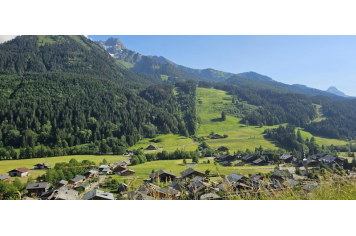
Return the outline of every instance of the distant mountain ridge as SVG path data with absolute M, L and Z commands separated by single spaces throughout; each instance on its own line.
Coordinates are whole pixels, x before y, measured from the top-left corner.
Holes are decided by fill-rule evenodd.
M 332 86 L 330 87 L 325 91 L 342 97 L 348 98 L 352 96 L 349 96 L 337 89 L 336 87 Z
M 146 56 L 128 49 L 123 44 L 118 38 L 109 38 L 106 42 L 98 41 L 96 43 L 107 50 L 120 65 L 129 69 L 134 72 L 152 75 L 158 75 L 169 78 L 184 79 L 192 79 L 198 81 L 220 82 L 253 89 L 268 89 L 280 92 L 300 93 L 309 96 L 315 96 L 319 95 L 328 97 L 334 100 L 343 100 L 351 98 L 337 90 L 324 91 L 297 84 L 290 85 L 278 82 L 267 76 L 250 71 L 236 74 L 217 70 L 211 68 L 203 69 L 195 69 L 180 65 L 177 64 L 162 56 Z

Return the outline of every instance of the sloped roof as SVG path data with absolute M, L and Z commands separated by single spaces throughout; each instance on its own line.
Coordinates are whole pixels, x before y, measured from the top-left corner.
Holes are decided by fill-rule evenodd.
M 196 170 L 192 168 L 189 168 L 181 172 L 180 173 L 182 178 L 184 178 L 194 173 L 195 172 L 205 176 L 206 175 L 202 172 Z
M 39 189 L 48 188 L 52 185 L 48 182 L 38 182 L 36 183 L 29 183 L 26 188 L 27 190 L 34 189 Z
M 109 200 L 115 200 L 114 197 L 115 196 L 111 193 L 96 189 L 97 190 L 94 190 L 84 195 L 84 200 L 89 200 L 95 197 L 98 197 L 103 198 Z
M 10 176 L 6 175 L 0 175 L 0 180 L 4 180 L 10 178 Z
M 73 179 L 72 179 L 69 181 L 76 182 L 86 179 L 85 178 L 85 177 L 80 175 L 75 176 Z
M 229 175 L 229 177 L 228 175 L 226 179 L 224 179 L 224 181 L 228 180 L 230 182 L 236 182 L 246 177 L 242 176 L 244 175 L 240 175 L 238 174 L 233 173 Z
M 156 178 L 163 174 L 170 175 L 176 177 L 176 175 L 170 172 L 169 172 L 161 169 L 151 174 L 150 177 L 151 179 Z
M 293 155 L 287 154 L 283 154 L 282 157 L 281 155 L 279 159 L 281 160 L 285 160 L 290 158 L 294 156 Z
M 10 171 L 8 172 L 18 172 L 25 173 L 29 171 L 29 169 L 24 167 L 19 167 L 21 168 L 17 168 Z

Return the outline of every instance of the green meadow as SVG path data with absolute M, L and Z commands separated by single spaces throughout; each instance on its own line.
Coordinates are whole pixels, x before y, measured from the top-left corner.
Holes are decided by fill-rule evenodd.
M 117 162 L 128 158 L 124 156 L 108 155 L 74 155 L 72 156 L 63 156 L 44 158 L 23 159 L 17 160 L 12 160 L 0 161 L 0 174 L 5 174 L 9 171 L 16 168 L 21 167 L 32 168 L 36 164 L 44 162 L 51 165 L 53 168 L 56 163 L 63 162 L 69 162 L 69 160 L 73 158 L 80 162 L 84 160 L 88 160 L 93 161 L 98 164 L 102 162 L 104 158 L 109 162 L 107 163 L 113 162 Z M 30 170 L 29 172 L 33 179 L 45 173 L 45 170 Z M 28 178 L 24 176 L 23 178 L 19 178 L 22 182 L 26 182 Z

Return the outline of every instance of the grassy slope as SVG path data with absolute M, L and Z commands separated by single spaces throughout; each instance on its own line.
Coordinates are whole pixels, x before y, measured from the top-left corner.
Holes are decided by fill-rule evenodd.
M 161 138 L 163 142 L 155 143 L 150 140 L 152 140 L 151 138 L 147 138 L 140 141 L 132 147 L 130 148 L 133 149 L 137 149 L 142 148 L 144 149 L 151 144 L 153 144 L 160 148 L 169 152 L 175 151 L 177 149 L 182 149 L 184 144 L 185 146 L 185 150 L 190 151 L 194 151 L 198 147 L 198 143 L 193 143 L 193 139 L 182 136 L 172 134 L 169 134 L 165 135 L 160 135 L 155 138 Z
M 198 115 L 201 119 L 201 125 L 196 136 L 207 136 L 213 131 L 221 135 L 226 134 L 230 137 L 223 139 L 210 139 L 206 141 L 211 147 L 216 148 L 223 145 L 232 150 L 245 150 L 246 148 L 253 149 L 262 145 L 266 149 L 268 148 L 275 149 L 276 145 L 270 141 L 265 139 L 262 134 L 266 128 L 275 128 L 279 126 L 266 126 L 262 128 L 251 126 L 247 127 L 239 123 L 241 119 L 227 115 L 226 121 L 214 121 L 214 119 L 219 119 L 221 116 L 221 112 L 226 105 L 231 103 L 231 101 L 222 99 L 230 96 L 223 91 L 214 89 L 198 88 L 197 91 L 197 98 L 201 100 L 203 104 L 197 104 Z

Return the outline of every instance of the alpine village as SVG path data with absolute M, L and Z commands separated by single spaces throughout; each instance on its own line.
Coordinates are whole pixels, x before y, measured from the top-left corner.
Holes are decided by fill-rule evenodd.
M 287 85 L 255 72 L 245 72 L 236 74 L 210 69 L 195 69 L 177 64 L 162 56 L 147 56 L 130 50 L 117 38 L 110 38 L 105 41 L 94 41 L 84 36 L 19 36 L 0 45 L 0 200 L 219 200 L 356 199 L 356 124 L 356 98 L 344 96 L 332 89 L 324 91 L 301 85 Z

